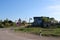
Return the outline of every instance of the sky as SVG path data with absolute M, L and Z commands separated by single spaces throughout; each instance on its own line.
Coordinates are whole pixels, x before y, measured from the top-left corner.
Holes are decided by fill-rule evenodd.
M 7 18 L 14 21 L 19 19 L 20 17 L 23 21 L 24 20 L 28 21 L 29 19 L 30 18 L 43 16 L 52 17 L 56 18 L 55 19 L 60 21 L 60 0 L 0 0 L 0 19 L 4 20 L 5 19 Z

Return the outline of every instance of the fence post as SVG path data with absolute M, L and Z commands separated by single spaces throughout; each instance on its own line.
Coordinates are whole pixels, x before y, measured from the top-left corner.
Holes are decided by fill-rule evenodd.
M 42 36 L 41 31 L 40 29 L 40 35 L 39 33 L 40 37 Z

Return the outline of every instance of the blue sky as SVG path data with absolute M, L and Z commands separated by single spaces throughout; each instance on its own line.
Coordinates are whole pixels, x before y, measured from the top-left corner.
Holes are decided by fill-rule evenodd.
M 0 19 L 4 20 L 5 19 L 7 18 L 13 20 L 13 21 L 18 19 L 21 18 L 23 20 L 27 20 L 27 22 L 29 18 L 33 18 L 35 16 L 44 16 L 53 17 L 58 20 L 60 20 L 60 0 L 0 0 Z

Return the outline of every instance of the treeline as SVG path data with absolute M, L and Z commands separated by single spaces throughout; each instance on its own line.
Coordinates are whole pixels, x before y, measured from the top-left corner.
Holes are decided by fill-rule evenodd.
M 24 19 L 23 21 L 19 18 L 16 23 L 16 20 L 14 23 L 13 21 L 8 19 L 7 17 L 6 19 L 2 21 L 1 19 L 0 22 L 0 28 L 11 27 L 15 27 L 23 25 L 25 25 L 27 23 Z
M 2 20 L 0 20 L 0 28 L 9 27 L 15 27 L 19 26 L 32 27 L 37 27 L 50 28 L 54 28 L 59 27 L 60 29 L 60 22 L 59 22 L 53 18 L 47 17 L 43 17 L 45 16 L 41 17 L 35 17 L 33 22 L 31 24 L 30 22 L 30 18 L 32 20 L 30 17 L 29 22 L 28 24 L 25 19 L 24 21 L 23 19 L 23 22 L 20 18 L 16 21 L 18 22 L 15 21 L 14 23 L 13 21 L 8 19 Z
M 1 19 L 0 22 L 0 28 L 8 27 L 13 26 L 13 24 L 14 22 L 10 20 L 7 19 L 3 21 Z

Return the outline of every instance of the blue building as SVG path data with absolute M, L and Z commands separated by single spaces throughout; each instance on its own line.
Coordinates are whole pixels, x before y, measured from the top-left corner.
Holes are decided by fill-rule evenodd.
M 42 21 L 42 17 L 34 17 L 34 21 L 33 24 L 34 26 L 41 25 Z
M 42 27 L 48 27 L 53 26 L 57 23 L 59 22 L 57 21 L 53 18 L 45 17 L 34 17 L 33 20 L 34 18 L 34 23 L 33 21 L 32 25 L 35 26 L 39 27 L 37 26 Z

